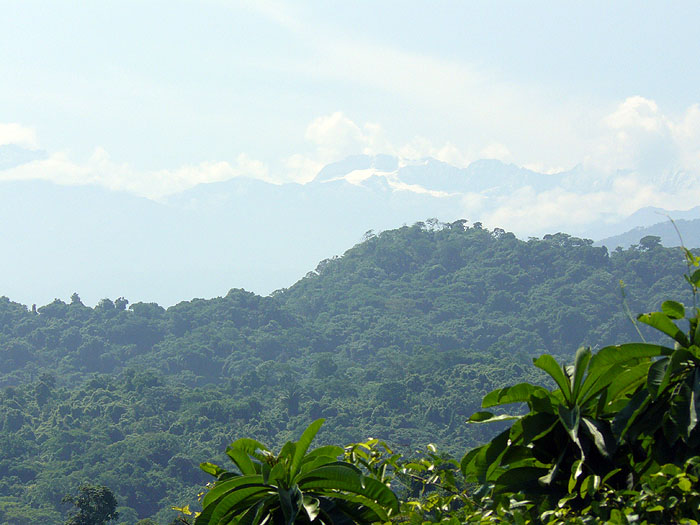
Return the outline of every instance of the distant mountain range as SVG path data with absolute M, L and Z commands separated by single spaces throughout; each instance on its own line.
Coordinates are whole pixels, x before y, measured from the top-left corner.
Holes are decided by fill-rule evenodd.
M 241 287 L 263 294 L 292 285 L 323 259 L 340 254 L 361 240 L 368 230 L 382 231 L 434 217 L 446 222 L 463 218 L 475 223 L 481 216 L 470 204 L 470 196 L 487 203 L 527 186 L 539 192 L 554 186 L 574 191 L 593 184 L 582 175 L 581 168 L 558 174 L 543 174 L 493 160 L 481 160 L 461 169 L 431 158 L 409 163 L 385 155 L 367 156 L 354 156 L 324 167 L 313 181 L 304 185 L 293 183 L 277 185 L 242 177 L 195 187 L 159 202 L 94 186 L 60 186 L 44 181 L 0 181 L 0 234 L 4 249 L 0 264 L 0 293 L 20 302 L 44 304 L 57 297 L 65 299 L 77 291 L 87 305 L 126 294 L 129 300 L 152 301 L 167 305 L 195 297 L 223 296 L 229 288 Z M 664 220 L 664 212 L 678 219 L 700 219 L 700 206 L 685 213 L 643 208 L 622 222 L 599 221 L 583 230 L 566 232 L 594 239 L 609 238 L 637 227 L 647 227 Z M 44 152 L 0 147 L 0 170 L 44 157 Z M 517 235 L 541 235 L 549 232 L 529 232 L 526 224 Z M 610 182 L 596 178 L 601 187 Z
M 613 250 L 617 247 L 627 248 L 632 245 L 637 244 L 639 240 L 646 236 L 652 235 L 660 237 L 661 243 L 667 247 L 680 246 L 683 242 L 686 247 L 693 248 L 700 247 L 700 219 L 687 220 L 674 218 L 675 225 L 669 220 L 644 227 L 639 226 L 621 234 L 598 241 L 595 244 L 599 246 L 606 246 L 609 250 Z

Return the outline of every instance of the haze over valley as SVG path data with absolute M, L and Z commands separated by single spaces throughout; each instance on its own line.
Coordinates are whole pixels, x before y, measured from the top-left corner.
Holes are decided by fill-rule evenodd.
M 100 299 L 124 296 L 133 301 L 155 302 L 167 306 L 196 297 L 217 297 L 234 287 L 265 294 L 291 286 L 324 259 L 339 255 L 359 241 L 370 230 L 377 232 L 432 218 L 448 223 L 463 218 L 493 228 L 503 228 L 501 221 L 511 224 L 520 239 L 562 231 L 597 240 L 673 219 L 700 219 L 700 206 L 686 211 L 643 208 L 626 217 L 618 210 L 596 215 L 581 224 L 564 213 L 538 220 L 538 212 L 512 206 L 515 195 L 534 195 L 547 206 L 556 194 L 587 195 L 583 168 L 556 174 L 542 174 L 495 160 L 479 160 L 462 169 L 431 158 L 409 163 L 388 155 L 371 156 L 359 155 L 325 166 L 311 182 L 275 184 L 247 177 L 203 184 L 155 200 L 124 191 L 112 191 L 99 184 L 60 185 L 44 180 L 0 181 L 0 234 L 9 248 L 0 264 L 2 293 L 22 303 L 44 305 L 56 298 L 66 300 L 77 291 L 87 304 L 96 304 Z M 0 146 L 10 170 L 31 164 L 32 151 Z M 698 225 L 689 224 L 685 242 L 694 247 L 700 238 Z M 615 179 L 601 181 L 596 191 L 614 195 Z M 666 245 L 679 245 L 674 231 L 665 235 Z M 624 246 L 637 242 L 646 233 L 638 231 Z

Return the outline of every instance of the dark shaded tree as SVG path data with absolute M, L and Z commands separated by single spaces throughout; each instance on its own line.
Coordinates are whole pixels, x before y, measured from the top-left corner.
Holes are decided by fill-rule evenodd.
M 61 501 L 65 503 L 71 503 L 76 507 L 70 517 L 66 520 L 65 525 L 104 525 L 118 518 L 119 514 L 116 510 L 117 506 L 117 502 L 111 490 L 105 486 L 88 484 L 80 484 L 77 495 L 66 495 Z

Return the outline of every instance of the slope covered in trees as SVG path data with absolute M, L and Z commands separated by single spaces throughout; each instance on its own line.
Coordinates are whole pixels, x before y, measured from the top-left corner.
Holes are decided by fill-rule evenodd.
M 495 429 L 464 424 L 487 392 L 510 383 L 544 380 L 531 365 L 531 358 L 546 352 L 568 362 L 579 345 L 603 346 L 639 338 L 634 325 L 627 319 L 619 285 L 622 279 L 631 312 L 649 311 L 669 297 L 687 300 L 682 252 L 663 247 L 653 239 L 611 254 L 587 241 L 560 234 L 522 241 L 501 230 L 429 221 L 374 235 L 336 259 L 327 260 L 293 286 L 265 298 L 237 289 L 218 299 L 186 301 L 166 310 L 157 305 L 105 299 L 93 309 L 83 305 L 75 294 L 69 303 L 58 300 L 34 310 L 4 298 L 0 299 L 0 451 L 0 522 L 25 524 L 27 515 L 39 522 L 61 523 L 61 498 L 85 480 L 110 487 L 118 498 L 120 519 L 129 524 L 151 515 L 164 524 L 175 514 L 168 507 L 192 500 L 204 480 L 195 465 L 204 459 L 216 459 L 232 438 L 247 435 L 275 444 L 297 435 L 315 418 L 327 419 L 317 440 L 339 444 L 359 441 L 369 436 L 383 438 L 409 451 L 434 441 L 456 455 L 491 438 Z

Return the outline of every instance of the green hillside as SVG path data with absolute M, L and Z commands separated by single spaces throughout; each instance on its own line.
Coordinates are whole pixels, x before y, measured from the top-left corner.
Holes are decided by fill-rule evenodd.
M 165 309 L 158 305 L 106 299 L 94 308 L 84 307 L 77 294 L 67 303 L 59 300 L 35 309 L 0 298 L 0 523 L 61 523 L 65 512 L 60 499 L 83 481 L 105 484 L 115 492 L 124 524 L 148 517 L 167 524 L 175 514 L 169 506 L 193 502 L 206 479 L 196 466 L 201 461 L 220 458 L 226 445 L 236 437 L 252 436 L 274 445 L 296 436 L 315 418 L 326 419 L 317 441 L 341 444 L 378 436 L 408 452 L 432 441 L 456 455 L 491 438 L 497 428 L 464 424 L 487 392 L 506 384 L 544 380 L 531 365 L 531 358 L 547 352 L 568 363 L 579 345 L 597 346 L 640 339 L 623 306 L 619 280 L 624 281 L 628 307 L 634 313 L 656 308 L 664 298 L 690 299 L 682 253 L 651 241 L 614 253 L 561 233 L 523 242 L 504 230 L 429 221 L 367 237 L 341 257 L 324 261 L 299 282 L 266 298 L 239 289 L 212 300 L 196 299 Z

